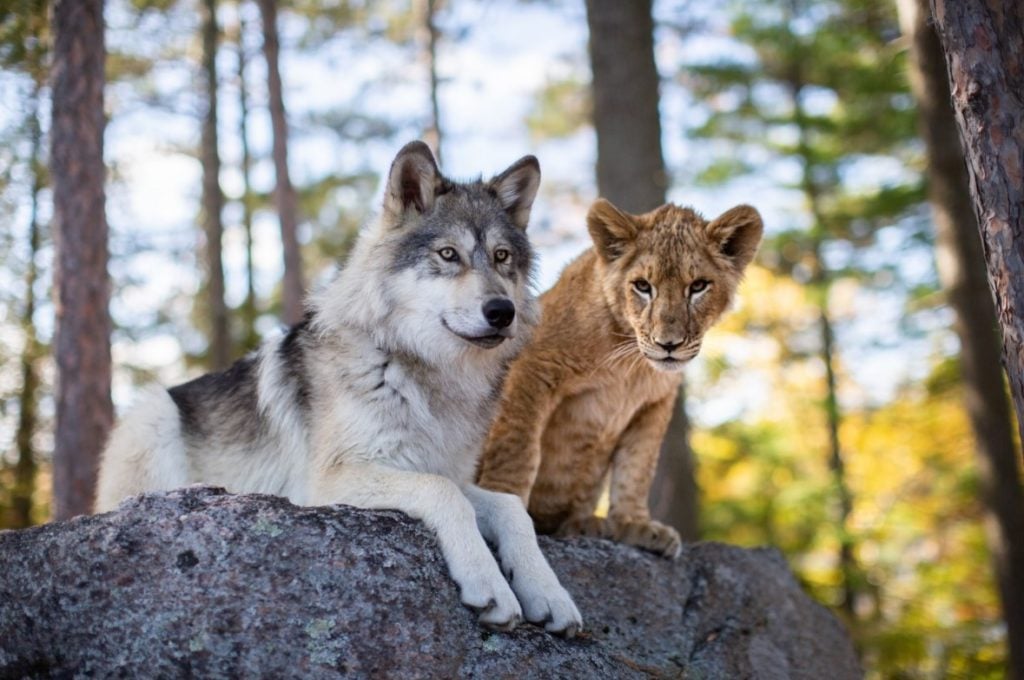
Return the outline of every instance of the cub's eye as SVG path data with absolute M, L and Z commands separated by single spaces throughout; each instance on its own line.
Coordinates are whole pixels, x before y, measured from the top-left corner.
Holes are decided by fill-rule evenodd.
M 451 262 L 455 262 L 459 260 L 458 254 L 454 248 L 450 247 L 444 247 L 439 250 L 438 253 L 443 260 Z
M 710 284 L 708 280 L 703 279 L 699 279 L 692 282 L 689 288 L 691 294 L 699 293 L 707 289 Z
M 648 281 L 641 279 L 637 279 L 632 284 L 635 290 L 639 293 L 645 295 L 650 295 L 652 288 Z
M 499 248 L 494 251 L 494 258 L 495 262 L 499 263 L 503 263 L 507 261 L 510 257 L 510 253 L 507 249 Z

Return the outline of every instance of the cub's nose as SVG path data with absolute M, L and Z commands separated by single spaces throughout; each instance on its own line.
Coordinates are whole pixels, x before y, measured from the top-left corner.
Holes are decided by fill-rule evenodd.
M 484 316 L 491 327 L 498 329 L 508 327 L 512 322 L 515 316 L 515 307 L 512 301 L 506 298 L 493 298 L 484 303 L 482 310 Z
M 664 342 L 657 340 L 654 342 L 660 347 L 666 351 L 670 353 L 679 347 L 684 343 L 680 342 Z

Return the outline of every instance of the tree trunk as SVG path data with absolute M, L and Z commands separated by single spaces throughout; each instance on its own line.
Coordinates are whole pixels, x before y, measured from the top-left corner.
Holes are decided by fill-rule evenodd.
M 590 34 L 589 51 L 592 71 L 593 114 L 597 140 L 597 181 L 599 193 L 619 207 L 633 213 L 646 212 L 665 202 L 668 182 L 662 152 L 659 107 L 659 78 L 654 56 L 653 23 L 650 0 L 623 2 L 616 0 L 587 0 L 586 7 Z M 693 456 L 688 443 L 688 424 L 682 393 L 659 460 L 659 475 L 670 474 L 671 480 L 655 479 L 654 517 L 679 529 L 684 540 L 697 540 L 698 499 Z
M 696 481 L 695 461 L 688 443 L 689 424 L 685 408 L 685 388 L 681 388 L 672 418 L 663 443 L 650 496 L 650 506 L 652 516 L 671 525 L 679 531 L 682 538 L 687 541 L 697 541 L 700 535 L 699 526 L 699 488 Z
M 203 172 L 202 195 L 202 218 L 205 240 L 207 312 L 209 316 L 210 332 L 208 356 L 208 365 L 213 370 L 224 370 L 231 362 L 231 339 L 226 301 L 222 257 L 222 241 L 223 231 L 222 212 L 224 200 L 219 178 L 221 164 L 218 143 L 218 83 L 216 60 L 219 33 L 216 16 L 216 0 L 205 0 L 202 4 L 202 63 L 207 106 L 202 125 L 200 158 Z
M 425 140 L 434 151 L 438 164 L 442 165 L 442 133 L 440 121 L 439 90 L 439 81 L 437 69 L 437 46 L 440 34 L 436 24 L 436 16 L 438 0 L 424 0 L 424 27 L 426 46 L 426 55 L 429 77 L 431 112 L 430 124 L 424 135 Z
M 920 129 L 928 155 L 928 184 L 936 235 L 936 256 L 940 277 L 956 317 L 954 326 L 960 341 L 962 371 L 967 410 L 973 430 L 987 516 L 985 525 L 1007 630 L 1011 677 L 1024 678 L 1024 494 L 1020 483 L 1021 473 L 1012 434 L 1013 426 L 999 356 L 1000 343 L 995 308 L 989 290 L 977 220 L 970 198 L 968 175 L 950 100 L 948 73 L 939 37 L 928 24 L 930 19 L 928 0 L 899 0 L 901 26 L 910 43 L 912 65 L 909 79 L 918 104 Z M 1024 247 L 1024 241 L 1018 241 L 1017 248 Z
M 589 49 L 592 71 L 593 115 L 597 138 L 597 180 L 599 193 L 620 208 L 629 212 L 642 213 L 664 203 L 668 182 L 662 153 L 659 109 L 659 78 L 654 58 L 651 1 L 586 0 L 587 17 L 590 34 Z
M 253 193 L 251 183 L 251 153 L 248 137 L 249 102 L 246 75 L 248 56 L 245 45 L 246 25 L 241 15 L 239 19 L 237 44 L 238 52 L 238 63 L 237 70 L 239 93 L 239 133 L 241 148 L 241 170 L 243 185 L 242 208 L 242 221 L 245 239 L 246 259 L 246 296 L 243 306 L 242 313 L 244 328 L 242 336 L 243 346 L 246 351 L 254 349 L 258 346 L 260 338 L 255 326 L 257 311 L 254 278 L 253 242 Z
M 1021 436 L 1024 441 L 1024 96 L 1024 5 L 1017 0 L 993 0 L 985 3 L 932 0 L 933 16 L 946 55 L 954 110 L 966 156 L 970 190 L 980 228 L 989 281 L 1003 335 L 1003 360 L 1009 378 Z
M 275 202 L 279 213 L 284 259 L 284 272 L 282 296 L 284 322 L 290 325 L 298 323 L 303 318 L 303 298 L 304 290 L 301 255 L 298 239 L 298 213 L 297 196 L 290 179 L 287 157 L 287 142 L 288 132 L 279 67 L 279 44 L 277 26 L 277 0 L 258 0 L 263 26 L 264 50 L 267 66 L 269 105 L 273 132 L 273 155 L 276 173 Z
M 29 229 L 29 258 L 25 278 L 25 306 L 22 319 L 22 328 L 25 340 L 21 358 L 22 387 L 19 397 L 19 416 L 16 434 L 17 457 L 12 495 L 13 522 L 11 528 L 23 528 L 33 525 L 32 511 L 36 480 L 37 463 L 32 439 L 37 429 L 37 412 L 39 381 L 37 364 L 41 353 L 34 318 L 36 308 L 35 289 L 38 278 L 36 260 L 40 245 L 39 208 L 39 198 L 42 187 L 42 135 L 39 120 L 40 89 L 43 83 L 37 82 L 33 93 L 31 117 L 29 122 L 31 141 L 30 163 L 32 180 L 30 202 Z
M 107 228 L 105 209 L 103 146 L 104 119 L 103 98 L 105 53 L 102 0 L 57 0 L 53 9 L 54 51 L 52 77 L 51 165 L 55 225 L 55 261 L 57 397 L 53 479 L 54 518 L 64 519 L 91 511 L 98 460 L 112 423 L 110 333 Z

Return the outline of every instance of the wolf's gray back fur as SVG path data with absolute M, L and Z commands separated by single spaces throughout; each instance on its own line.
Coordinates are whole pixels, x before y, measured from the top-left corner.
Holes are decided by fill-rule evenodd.
M 222 373 L 206 375 L 169 390 L 155 390 L 115 429 L 101 467 L 96 510 L 109 510 L 127 495 L 199 482 L 222 485 L 232 491 L 280 494 L 299 504 L 345 503 L 370 508 L 397 508 L 422 519 L 435 530 L 465 603 L 481 611 L 482 622 L 497 627 L 513 626 L 522 611 L 480 536 L 497 542 L 500 560 L 516 577 L 513 586 L 528 620 L 546 621 L 547 629 L 572 634 L 580 625 L 579 613 L 538 550 L 529 519 L 519 500 L 472 486 L 475 467 L 508 365 L 527 340 L 539 312 L 529 284 L 534 259 L 525 231 L 540 175 L 536 158 L 525 157 L 491 180 L 459 183 L 443 178 L 425 144 L 414 142 L 401 149 L 389 172 L 381 218 L 364 229 L 339 277 L 311 299 L 306 319 Z

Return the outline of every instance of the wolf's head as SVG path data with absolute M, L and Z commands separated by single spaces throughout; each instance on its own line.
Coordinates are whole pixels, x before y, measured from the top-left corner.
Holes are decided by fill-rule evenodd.
M 524 157 L 488 181 L 454 182 L 442 176 L 427 145 L 414 141 L 402 148 L 393 162 L 386 181 L 381 219 L 364 233 L 343 274 L 350 292 L 355 285 L 366 299 L 351 301 L 358 308 L 347 310 L 362 317 L 363 323 L 381 328 L 406 348 L 445 355 L 507 347 L 501 354 L 521 345 L 537 316 L 535 301 L 528 287 L 535 259 L 525 232 L 540 179 L 539 162 L 532 156 Z

